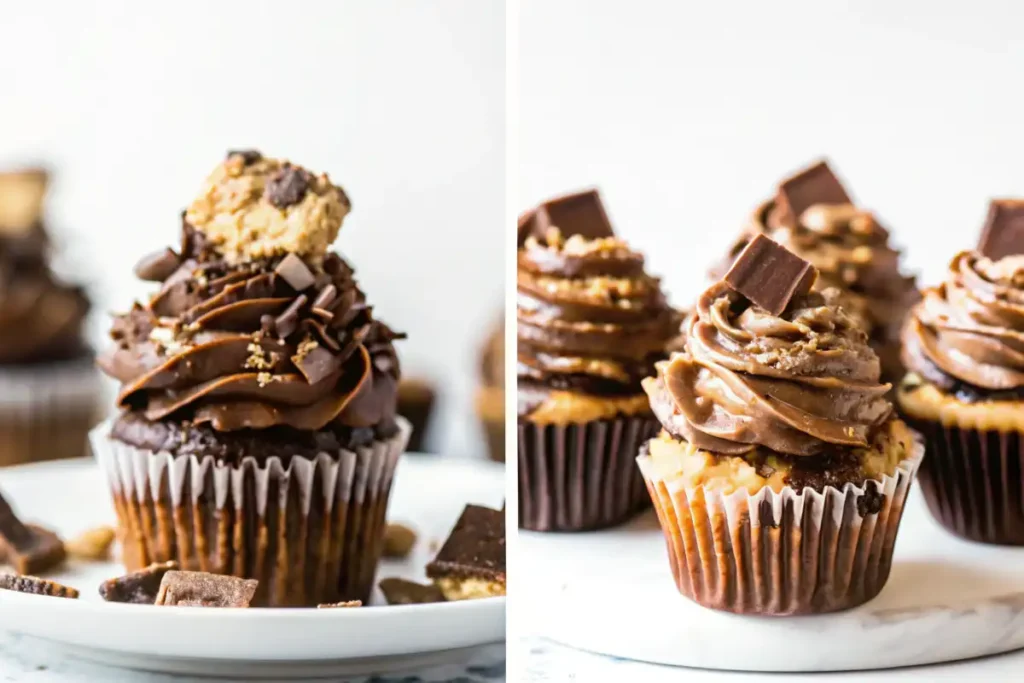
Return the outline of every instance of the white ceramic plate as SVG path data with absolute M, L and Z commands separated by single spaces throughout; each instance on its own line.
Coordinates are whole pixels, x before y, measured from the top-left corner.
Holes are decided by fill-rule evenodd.
M 407 606 L 386 606 L 378 593 L 369 607 L 354 609 L 261 609 L 227 610 L 156 607 L 105 603 L 96 592 L 101 581 L 124 572 L 116 563 L 69 562 L 61 571 L 46 576 L 80 589 L 79 601 L 0 591 L 0 628 L 54 641 L 79 656 L 106 663 L 165 672 L 253 677 L 345 675 L 396 670 L 447 661 L 468 648 L 505 640 L 505 598 Z M 403 562 L 382 561 L 377 579 L 393 576 L 424 580 L 424 568 L 448 534 L 466 502 L 500 507 L 504 497 L 504 467 L 496 463 L 407 454 L 400 463 L 387 519 L 410 525 L 420 534 L 413 554 Z M 0 469 L 0 487 L 24 520 L 42 523 L 68 537 L 93 526 L 113 523 L 114 516 L 102 475 L 90 459 Z
M 760 617 L 740 616 L 704 609 L 679 595 L 670 575 L 663 536 L 653 511 L 613 530 L 576 534 L 520 533 L 517 546 L 517 594 L 530 598 L 525 617 L 536 634 L 579 649 L 630 659 L 703 668 L 751 671 L 828 671 L 877 669 L 951 661 L 1024 648 L 1024 548 L 986 546 L 956 539 L 933 522 L 916 488 L 911 495 L 899 533 L 889 581 L 879 596 L 860 608 L 837 614 L 805 617 Z

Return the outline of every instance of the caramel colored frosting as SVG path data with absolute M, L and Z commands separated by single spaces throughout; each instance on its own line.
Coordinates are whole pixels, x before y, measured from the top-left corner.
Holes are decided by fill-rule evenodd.
M 730 251 L 729 258 L 711 273 L 716 279 L 724 274 L 735 257 L 755 234 L 763 233 L 815 266 L 820 273 L 815 287 L 820 290 L 835 286 L 843 292 L 843 305 L 849 314 L 857 317 L 869 335 L 869 340 L 882 357 L 884 376 L 896 380 L 902 373 L 894 350 L 906 312 L 919 298 L 913 277 L 902 276 L 899 267 L 899 252 L 890 246 L 888 231 L 878 223 L 873 214 L 851 205 L 817 205 L 809 207 L 793 225 L 772 200 L 762 204 L 755 213 L 749 225 Z
M 938 286 L 924 289 L 922 301 L 910 312 L 903 334 L 903 360 L 909 369 L 945 390 L 972 398 L 996 397 L 1002 392 L 1019 392 L 1024 389 L 1024 256 L 1010 256 L 994 262 L 974 252 L 961 252 L 952 259 L 946 279 Z
M 338 254 L 293 253 L 255 258 L 261 251 L 245 241 L 234 242 L 233 259 L 227 256 L 219 226 L 208 233 L 191 224 L 186 213 L 180 254 L 167 249 L 158 259 L 147 259 L 136 268 L 141 278 L 160 282 L 160 288 L 145 305 L 136 303 L 132 310 L 115 318 L 111 334 L 116 346 L 99 360 L 103 371 L 121 382 L 118 404 L 151 420 L 189 421 L 223 431 L 284 426 L 302 430 L 375 428 L 390 431 L 394 426 L 399 364 L 392 342 L 400 337 L 373 316 L 351 268 Z M 281 234 L 270 225 L 250 235 L 251 239 L 264 246 L 275 242 Z M 295 206 L 309 206 L 310 196 L 321 197 L 311 185 Z M 306 244 L 298 232 L 292 234 L 293 245 Z
M 653 409 L 667 432 L 701 449 L 719 454 L 740 455 L 761 446 L 777 453 L 799 456 L 817 455 L 837 447 L 867 447 L 875 431 L 888 419 L 892 408 L 885 396 L 891 385 L 880 383 L 880 363 L 854 319 L 838 306 L 840 292 L 832 288 L 796 299 L 780 317 L 752 305 L 721 281 L 704 292 L 688 321 L 685 350 L 657 364 L 657 376 L 643 381 Z
M 678 334 L 680 316 L 667 304 L 658 279 L 644 273 L 644 258 L 615 237 L 588 240 L 576 234 L 565 240 L 556 228 L 542 239 L 529 237 L 518 253 L 517 292 L 517 373 L 521 416 L 538 408 L 552 392 L 573 392 L 596 397 L 616 397 L 642 395 L 640 381 L 652 372 L 654 361 L 665 357 L 667 343 Z
M 351 205 L 343 190 L 332 184 L 327 174 L 316 175 L 287 161 L 262 157 L 257 151 L 232 152 L 208 177 L 199 195 L 186 210 L 186 221 L 205 236 L 208 245 L 222 255 L 229 264 L 272 258 L 292 253 L 314 262 L 321 258 L 336 238 Z
M 42 207 L 47 185 L 47 175 L 41 170 L 0 173 L 0 364 L 17 364 L 63 360 L 85 355 L 87 351 L 82 336 L 82 329 L 89 310 L 89 303 L 81 288 L 60 282 L 49 267 L 49 241 L 43 226 Z

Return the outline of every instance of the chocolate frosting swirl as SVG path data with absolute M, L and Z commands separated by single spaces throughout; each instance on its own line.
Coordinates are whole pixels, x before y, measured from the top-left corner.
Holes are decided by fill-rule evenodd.
M 1024 390 L 1024 256 L 1016 255 L 993 261 L 977 253 L 964 251 L 952 258 L 946 280 L 938 286 L 924 289 L 922 301 L 912 310 L 903 332 L 903 359 L 908 368 L 947 390 L 959 389 L 960 383 L 983 393 Z
M 763 233 L 816 267 L 819 272 L 816 289 L 839 288 L 844 294 L 843 305 L 849 313 L 859 318 L 878 352 L 887 352 L 882 347 L 887 344 L 895 345 L 908 310 L 919 298 L 913 277 L 902 276 L 899 267 L 899 252 L 889 244 L 889 233 L 870 213 L 849 204 L 811 206 L 794 223 L 782 210 L 774 199 L 760 205 L 746 229 L 730 250 L 728 257 L 711 272 L 715 279 L 720 278 L 754 235 Z M 886 376 L 896 377 L 901 373 L 895 353 L 882 358 Z
M 667 304 L 658 279 L 644 273 L 644 258 L 616 238 L 588 240 L 576 234 L 565 240 L 556 229 L 541 239 L 530 237 L 518 253 L 517 290 L 517 368 L 520 396 L 552 389 L 573 390 L 596 395 L 620 396 L 640 393 L 642 378 L 652 373 L 654 361 L 664 357 L 667 342 L 679 333 L 680 315 Z
M 657 375 L 643 382 L 655 413 L 669 433 L 709 452 L 732 455 L 748 452 L 758 446 L 793 456 L 813 456 L 835 447 L 867 447 L 875 431 L 891 414 L 891 405 L 885 397 L 890 385 L 879 383 L 880 363 L 853 318 L 837 305 L 840 294 L 833 288 L 795 300 L 781 316 L 774 316 L 747 301 L 721 281 L 704 292 L 687 323 L 685 350 L 657 364 Z
M 149 420 L 186 420 L 222 431 L 283 426 L 304 430 L 371 427 L 393 431 L 400 366 L 391 341 L 402 337 L 374 318 L 347 262 L 332 252 L 296 271 L 295 255 L 231 264 L 185 220 L 180 255 L 168 250 L 159 268 L 150 260 L 139 271 L 161 282 L 161 288 L 144 306 L 137 303 L 129 313 L 115 317 L 111 335 L 117 345 L 99 360 L 102 370 L 122 383 L 118 402 L 121 407 L 142 413 Z

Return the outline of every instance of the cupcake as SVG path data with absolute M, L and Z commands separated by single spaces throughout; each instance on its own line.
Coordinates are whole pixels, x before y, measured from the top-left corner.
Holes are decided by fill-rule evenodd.
M 410 425 L 396 414 L 399 365 L 392 342 L 401 337 L 375 318 L 355 280 L 352 268 L 330 248 L 350 207 L 348 197 L 324 175 L 316 175 L 296 165 L 248 151 L 231 153 L 213 172 L 183 216 L 181 251 L 166 249 L 138 263 L 136 275 L 160 285 L 153 297 L 113 320 L 113 348 L 100 359 L 101 369 L 121 383 L 118 417 L 92 431 L 91 444 L 112 488 L 126 568 L 133 572 L 156 562 L 176 561 L 182 568 L 260 580 L 254 605 L 303 606 L 368 599 L 382 547 L 386 508 L 396 465 L 409 437 Z
M 663 431 L 647 443 L 638 460 L 665 536 L 672 573 L 681 594 L 704 606 L 735 613 L 772 615 L 824 613 L 854 607 L 876 596 L 888 578 L 896 534 L 910 485 L 924 450 L 913 432 L 895 416 L 887 396 L 890 386 L 880 381 L 880 363 L 855 318 L 841 308 L 839 290 L 809 291 L 815 271 L 807 263 L 760 235 L 745 249 L 725 279 L 705 290 L 688 320 L 685 350 L 657 364 L 657 375 L 643 382 Z
M 87 433 L 99 417 L 99 383 L 91 352 L 83 339 L 83 325 L 90 307 L 82 288 L 60 282 L 49 266 L 50 243 L 43 223 L 43 207 L 48 178 L 43 170 L 30 170 L 0 173 L 0 397 L 0 466 L 85 455 Z
M 943 283 L 923 290 L 923 298 L 908 317 L 903 336 L 903 358 L 909 372 L 897 390 L 898 406 L 906 418 L 924 436 L 927 454 L 918 479 L 931 513 L 943 526 L 963 538 L 990 543 L 1024 545 L 1024 403 L 1024 237 L 1013 235 L 1013 222 L 1024 219 L 1024 201 L 997 201 L 992 204 L 988 229 L 978 251 L 961 252 L 953 258 Z
M 426 452 L 426 442 L 425 437 L 433 412 L 436 399 L 436 393 L 431 383 L 424 379 L 415 377 L 409 378 L 403 377 L 399 383 L 398 390 L 398 413 L 408 420 L 412 430 L 408 445 L 409 451 L 421 453 Z
M 481 381 L 477 393 L 476 404 L 477 414 L 483 429 L 489 457 L 496 462 L 505 462 L 505 368 L 504 319 L 487 337 L 481 360 L 480 377 Z
M 919 298 L 913 277 L 903 276 L 899 266 L 900 253 L 889 244 L 889 235 L 870 212 L 856 207 L 840 182 L 825 162 L 820 162 L 781 182 L 774 197 L 759 206 L 724 262 L 711 271 L 714 279 L 720 279 L 736 257 L 755 235 L 764 234 L 814 265 L 819 273 L 816 288 L 836 287 L 844 294 L 843 305 L 848 314 L 855 316 L 868 334 L 870 343 L 880 357 L 883 381 L 898 383 L 904 372 L 900 362 L 899 345 L 900 330 L 908 310 Z
M 643 257 L 613 235 L 596 191 L 550 200 L 522 217 L 517 276 L 517 366 L 519 485 L 519 526 L 536 531 L 576 531 L 606 527 L 625 521 L 648 504 L 633 461 L 640 445 L 656 432 L 658 426 L 639 383 L 652 372 L 654 362 L 666 356 L 665 346 L 678 332 L 680 317 L 666 302 L 659 280 L 645 273 Z

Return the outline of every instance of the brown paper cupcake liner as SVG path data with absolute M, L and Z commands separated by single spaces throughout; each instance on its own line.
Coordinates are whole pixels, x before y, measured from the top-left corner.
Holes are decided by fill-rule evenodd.
M 59 363 L 37 368 L 7 369 L 0 371 L 0 466 L 4 466 L 85 456 L 87 448 L 87 438 L 89 431 L 100 419 L 98 395 L 101 389 L 96 369 L 91 360 Z
M 540 425 L 521 420 L 518 427 L 519 487 L 519 527 L 535 531 L 580 531 L 604 528 L 624 522 L 649 505 L 642 478 L 633 463 L 640 446 L 658 432 L 660 425 L 653 417 L 621 417 L 567 425 Z
M 106 473 L 116 508 L 125 567 L 131 572 L 154 562 L 176 560 L 185 569 L 227 574 L 260 580 L 253 604 L 269 606 L 305 606 L 349 600 L 368 601 L 382 549 L 386 510 L 395 469 L 409 438 L 409 422 L 401 419 L 398 435 L 352 451 L 320 454 L 311 459 L 297 454 L 285 465 L 276 456 L 260 463 L 249 456 L 236 465 L 219 464 L 213 457 L 182 456 L 139 449 L 109 438 L 111 421 L 94 429 L 90 436 L 93 453 Z
M 897 532 L 913 477 L 923 455 L 923 445 L 915 440 L 913 453 L 898 466 L 895 475 L 865 482 L 863 486 L 827 487 L 821 492 L 806 488 L 801 493 L 788 486 L 777 493 L 766 487 L 751 495 L 746 489 L 727 494 L 704 487 L 688 488 L 680 480 L 660 479 L 649 454 L 637 459 L 664 533 L 673 577 L 681 594 L 706 607 L 742 614 L 775 615 L 819 614 L 852 608 L 877 596 L 888 579 Z
M 970 540 L 1001 545 L 1024 545 L 1024 447 L 1020 433 L 1015 431 L 977 430 L 921 420 L 907 420 L 924 437 L 927 456 L 917 477 L 928 507 L 935 519 L 944 527 L 956 535 Z

